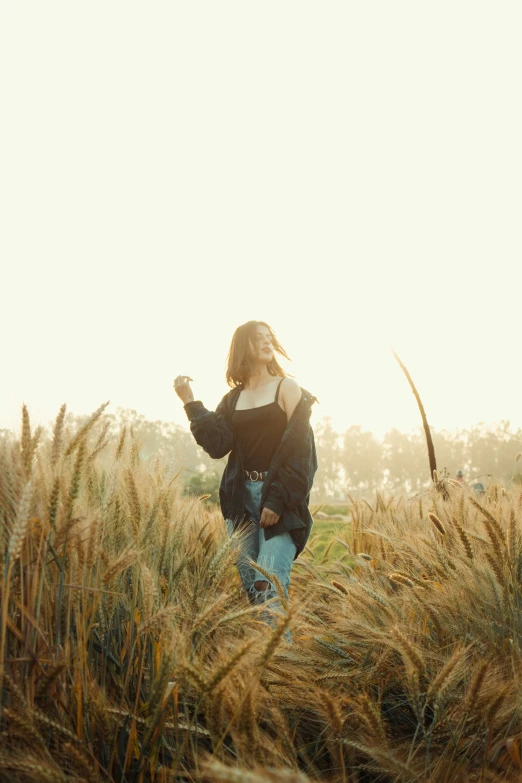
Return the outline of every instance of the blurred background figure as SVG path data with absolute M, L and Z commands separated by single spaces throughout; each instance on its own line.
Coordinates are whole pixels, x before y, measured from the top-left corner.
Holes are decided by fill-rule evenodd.
M 484 484 L 480 482 L 477 482 L 472 485 L 472 489 L 475 491 L 476 495 L 480 497 L 486 494 Z
M 464 474 L 462 470 L 458 470 L 456 474 L 456 479 L 460 484 L 465 485 L 466 483 L 464 479 Z

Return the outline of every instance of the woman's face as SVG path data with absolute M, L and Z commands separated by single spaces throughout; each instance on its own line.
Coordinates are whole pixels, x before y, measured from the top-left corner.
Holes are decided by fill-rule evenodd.
M 256 328 L 252 348 L 253 356 L 256 361 L 262 364 L 268 364 L 273 360 L 274 353 L 270 331 L 264 326 L 261 325 Z

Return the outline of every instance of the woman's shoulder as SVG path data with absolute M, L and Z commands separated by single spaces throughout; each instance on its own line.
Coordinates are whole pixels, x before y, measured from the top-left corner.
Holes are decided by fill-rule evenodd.
M 289 376 L 285 376 L 280 382 L 279 389 L 281 394 L 282 394 L 286 397 L 295 398 L 299 399 L 302 391 L 301 387 L 295 378 Z
M 315 402 L 319 402 L 313 394 L 305 388 L 300 385 L 295 378 L 286 376 L 281 383 L 280 387 L 280 391 L 284 396 L 285 400 L 287 400 L 291 403 L 297 404 L 302 399 L 304 403 L 307 403 L 311 405 Z
M 290 376 L 286 376 L 281 379 L 280 384 L 281 390 L 286 389 L 291 389 L 296 390 L 301 389 L 301 387 L 295 378 Z

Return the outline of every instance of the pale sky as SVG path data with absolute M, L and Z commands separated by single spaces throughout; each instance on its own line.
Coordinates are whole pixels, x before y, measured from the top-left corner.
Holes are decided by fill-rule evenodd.
M 522 80 L 522 5 L 518 2 L 249 2 L 12 2 L 0 0 L 0 241 L 3 374 L 0 386 L 0 427 L 18 428 L 22 401 L 28 405 L 33 423 L 51 421 L 64 401 L 74 413 L 89 413 L 110 398 L 109 411 L 129 407 L 150 418 L 189 424 L 171 383 L 177 374 L 190 374 L 196 399 L 213 409 L 227 390 L 223 367 L 234 328 L 250 319 L 268 320 L 293 360 L 289 367 L 299 383 L 318 397 L 312 423 L 329 414 L 339 431 L 355 423 L 381 434 L 392 427 L 408 430 L 420 424 L 416 403 L 389 349 L 392 343 L 415 379 L 431 424 L 438 430 L 506 419 L 522 428 L 521 350 Z

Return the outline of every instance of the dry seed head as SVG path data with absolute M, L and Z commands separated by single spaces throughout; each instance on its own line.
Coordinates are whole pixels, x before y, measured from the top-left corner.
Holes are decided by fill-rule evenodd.
M 342 593 L 346 595 L 348 594 L 348 591 L 346 587 L 341 583 L 336 580 L 332 579 L 331 584 Z
M 72 762 L 78 771 L 83 774 L 83 780 L 92 781 L 97 779 L 97 776 L 93 768 L 87 755 L 87 751 L 80 751 L 77 746 L 70 742 L 66 742 L 62 747 L 63 752 Z
M 137 556 L 137 550 L 133 548 L 127 548 L 111 563 L 109 565 L 103 577 L 103 584 L 109 584 L 117 574 L 125 570 L 133 564 Z
M 470 540 L 466 532 L 462 526 L 458 522 L 454 521 L 454 525 L 464 548 L 467 556 L 469 559 L 473 560 L 473 552 Z
M 449 685 L 451 674 L 457 665 L 467 652 L 467 648 L 457 648 L 443 667 L 429 687 L 427 696 L 435 699 L 439 698 L 444 690 Z
M 221 665 L 209 680 L 206 689 L 210 692 L 232 671 L 254 643 L 253 638 L 239 647 L 225 663 Z
M 471 496 L 468 500 L 479 510 L 480 510 L 494 531 L 496 536 L 505 546 L 507 545 L 505 532 L 495 517 L 485 508 L 473 498 Z M 495 548 L 497 545 L 494 541 L 494 537 L 485 523 L 488 534 Z
M 504 686 L 493 700 L 486 714 L 486 725 L 490 728 L 507 695 L 508 687 Z
M 32 442 L 30 420 L 28 410 L 25 404 L 22 405 L 22 422 L 21 445 L 22 461 L 27 472 L 30 468 L 30 464 L 32 456 L 31 441 Z
M 109 403 L 109 400 L 100 406 L 91 416 L 85 424 L 80 429 L 76 435 L 74 436 L 66 450 L 64 456 L 67 457 L 71 455 L 75 449 L 99 418 Z
M 31 757 L 28 761 L 11 757 L 2 759 L 2 766 L 3 770 L 10 770 L 30 773 L 30 779 L 51 783 L 63 783 L 66 779 L 61 771 L 56 767 L 47 767 L 40 763 L 40 759 Z M 35 776 L 37 773 L 38 777 Z
M 89 529 L 89 533 L 87 541 L 87 551 L 85 561 L 88 570 L 92 569 L 96 559 L 99 527 L 99 519 L 94 519 L 91 523 Z
M 515 512 L 512 507 L 510 510 L 510 518 L 508 532 L 508 546 L 510 558 L 514 561 L 518 554 L 519 544 L 519 537 L 517 525 L 517 521 Z
M 48 518 L 50 527 L 53 528 L 56 522 L 58 511 L 60 491 L 60 477 L 57 475 L 54 480 L 49 501 L 48 514 Z
M 287 614 L 280 619 L 278 623 L 272 631 L 269 638 L 259 659 L 256 665 L 260 668 L 265 665 L 275 650 L 289 623 L 291 615 L 291 612 L 287 612 Z
M 440 520 L 434 513 L 430 512 L 428 516 L 430 520 L 436 528 L 441 534 L 441 535 L 445 535 L 446 531 Z
M 443 636 L 443 632 L 441 623 L 437 612 L 432 606 L 428 605 L 424 605 L 424 608 L 433 625 L 435 632 L 440 640 Z
M 519 460 L 522 456 L 522 452 L 518 452 L 516 455 L 515 462 L 518 462 Z
M 185 678 L 194 683 L 202 693 L 207 692 L 208 686 L 207 681 L 196 667 L 187 662 L 182 662 L 177 665 L 179 670 Z
M 139 528 L 142 516 L 140 499 L 133 471 L 132 469 L 126 469 L 126 474 L 127 496 L 132 515 L 136 525 Z
M 28 529 L 31 504 L 32 484 L 32 480 L 29 480 L 26 485 L 20 502 L 16 519 L 11 534 L 8 547 L 8 555 L 13 562 L 17 560 L 21 553 Z
M 259 738 L 258 736 L 255 691 L 255 679 L 248 688 L 247 692 L 242 704 L 242 724 L 247 740 L 251 747 L 255 747 Z
M 411 588 L 416 587 L 413 581 L 404 575 L 399 573 L 389 573 L 389 579 L 400 584 L 407 586 Z
M 163 608 L 150 617 L 148 621 L 143 624 L 139 630 L 139 634 L 145 634 L 154 630 L 159 630 L 167 625 L 169 621 L 174 618 L 177 612 L 177 607 L 170 605 Z
M 343 722 L 342 714 L 336 701 L 327 691 L 320 690 L 319 694 L 334 733 L 339 736 L 342 734 Z
M 391 633 L 404 655 L 413 666 L 416 671 L 420 674 L 423 674 L 425 670 L 425 665 L 419 651 L 415 649 L 411 642 L 397 627 L 392 627 Z
M 53 438 L 51 456 L 51 465 L 54 467 L 58 461 L 60 456 L 62 447 L 64 422 L 66 411 L 66 405 L 62 404 L 54 425 Z
M 152 574 L 150 570 L 146 565 L 141 565 L 142 588 L 144 612 L 144 620 L 147 622 L 151 616 L 153 609 L 155 593 Z
M 116 461 L 120 458 L 123 452 L 127 431 L 127 427 L 128 426 L 124 425 L 121 431 L 119 440 L 116 451 Z
M 485 661 L 478 668 L 473 678 L 467 695 L 465 699 L 464 706 L 465 710 L 471 711 L 475 705 L 484 681 L 485 676 L 490 666 L 490 661 Z
M 370 555 L 366 553 L 358 553 L 357 556 L 358 557 L 363 559 L 367 561 L 372 561 L 373 559 L 374 558 Z
M 486 552 L 485 557 L 489 564 L 496 577 L 499 584 L 504 585 L 504 574 L 503 570 L 502 561 L 498 558 L 493 556 L 490 552 Z
M 84 439 L 80 444 L 75 462 L 74 468 L 69 491 L 69 501 L 71 506 L 78 496 L 79 493 L 80 481 L 84 463 L 86 450 L 86 443 Z
M 367 724 L 374 735 L 375 739 L 380 740 L 381 744 L 385 746 L 387 745 L 387 739 L 385 730 L 382 721 L 381 716 L 374 702 L 366 694 L 362 697 L 361 706 L 362 714 Z

